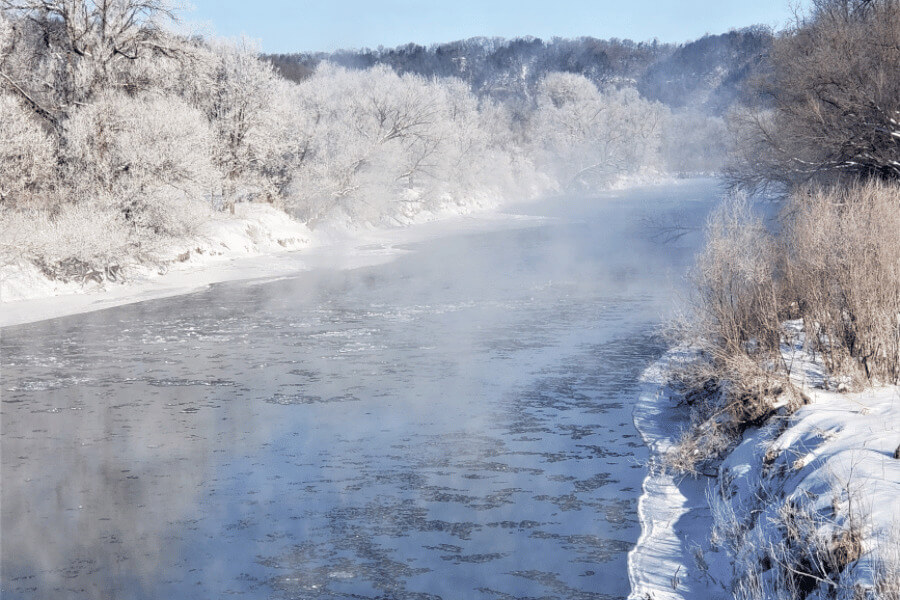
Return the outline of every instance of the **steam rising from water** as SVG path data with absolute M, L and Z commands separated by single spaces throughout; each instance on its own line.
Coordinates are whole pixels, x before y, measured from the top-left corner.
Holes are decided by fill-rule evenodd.
M 671 291 L 698 241 L 688 236 L 673 246 L 653 245 L 641 231 L 642 216 L 689 213 L 700 219 L 714 192 L 708 183 L 529 207 L 527 212 L 548 217 L 529 227 L 447 237 L 415 245 L 393 263 L 349 271 L 321 270 L 262 285 L 226 284 L 200 293 L 3 331 L 2 512 L 2 589 L 4 597 L 220 597 L 231 593 L 251 598 L 446 597 L 622 597 L 628 593 L 624 556 L 639 534 L 634 513 L 646 454 L 631 424 L 631 392 L 644 365 L 661 351 L 652 329 L 671 305 Z

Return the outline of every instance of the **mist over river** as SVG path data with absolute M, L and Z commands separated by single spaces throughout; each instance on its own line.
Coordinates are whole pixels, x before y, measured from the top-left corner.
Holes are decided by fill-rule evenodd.
M 509 210 L 542 219 L 515 220 L 491 230 L 447 235 L 410 245 L 393 262 L 346 271 L 324 265 L 277 281 L 224 283 L 194 294 L 2 329 L 2 349 L 2 566 L 0 580 L 3 600 L 53 598 L 395 598 L 399 599 L 622 598 L 629 594 L 626 556 L 641 533 L 636 514 L 647 453 L 631 420 L 639 374 L 665 349 L 655 330 L 674 308 L 682 278 L 702 240 L 697 232 L 662 245 L 647 222 L 701 224 L 717 196 L 717 181 L 697 181 L 518 206 Z

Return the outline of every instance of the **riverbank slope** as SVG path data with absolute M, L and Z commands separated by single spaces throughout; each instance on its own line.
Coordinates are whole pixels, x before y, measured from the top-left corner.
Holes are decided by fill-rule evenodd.
M 320 267 L 353 268 L 385 262 L 402 251 L 402 245 L 451 233 L 523 226 L 535 222 L 535 218 L 516 214 L 510 207 L 536 201 L 547 197 L 535 191 L 531 196 L 513 201 L 487 197 L 474 198 L 464 203 L 449 203 L 437 210 L 420 210 L 407 215 L 397 215 L 380 226 L 354 224 L 350 218 L 329 220 L 313 229 L 268 204 L 237 203 L 234 216 L 221 214 L 203 225 L 196 236 L 168 248 L 152 263 L 131 265 L 122 269 L 113 280 L 100 276 L 61 281 L 45 274 L 37 265 L 25 259 L 0 265 L 0 327 L 23 324 L 148 300 L 187 294 L 220 282 L 288 276 L 292 273 Z M 617 194 L 627 190 L 711 180 L 705 177 L 680 179 L 655 172 L 643 172 L 617 178 L 597 194 Z
M 674 349 L 644 374 L 645 383 L 635 408 L 635 422 L 654 458 L 638 505 L 643 534 L 628 559 L 633 599 L 769 598 L 781 593 L 811 599 L 830 597 L 896 598 L 900 590 L 900 476 L 897 448 L 900 443 L 900 386 L 883 386 L 850 393 L 838 393 L 821 366 L 797 344 L 783 348 L 793 364 L 792 379 L 812 401 L 788 417 L 775 417 L 761 427 L 747 429 L 740 444 L 725 457 L 714 476 L 695 479 L 676 475 L 662 468 L 665 453 L 673 447 L 690 417 L 680 395 L 666 385 L 666 371 L 689 357 L 689 351 Z
M 421 212 L 390 227 L 359 227 L 346 223 L 329 223 L 313 230 L 279 210 L 264 204 L 238 204 L 234 217 L 224 216 L 206 224 L 198 236 L 166 251 L 168 258 L 162 266 L 134 264 L 113 281 L 101 278 L 62 282 L 48 277 L 35 264 L 24 261 L 0 266 L 0 327 L 17 325 L 155 299 L 187 294 L 220 282 L 283 277 L 293 273 L 321 267 L 344 269 L 384 263 L 403 251 L 402 245 L 459 231 L 472 231 L 503 227 L 522 227 L 539 219 L 501 212 L 497 204 L 484 202 L 448 207 L 440 212 Z

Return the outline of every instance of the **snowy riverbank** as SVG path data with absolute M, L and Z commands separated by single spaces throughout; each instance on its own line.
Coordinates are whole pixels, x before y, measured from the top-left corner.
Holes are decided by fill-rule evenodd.
M 219 282 L 278 277 L 313 268 L 355 268 L 385 262 L 402 251 L 401 245 L 458 232 L 525 226 L 536 218 L 504 212 L 509 205 L 493 197 L 480 197 L 465 203 L 450 203 L 435 211 L 417 209 L 409 214 L 400 214 L 381 227 L 354 225 L 349 218 L 334 218 L 314 230 L 269 205 L 249 203 L 237 204 L 235 216 L 222 215 L 204 224 L 196 238 L 169 249 L 165 268 L 133 264 L 117 282 L 92 280 L 63 282 L 48 278 L 36 265 L 23 260 L 15 264 L 0 265 L 0 327 L 10 326 L 98 310 L 131 303 L 186 294 Z M 615 179 L 602 194 L 614 196 L 627 190 L 647 187 L 684 185 L 709 178 L 678 178 L 653 171 L 644 171 Z M 528 197 L 514 204 L 526 204 L 544 196 L 545 191 L 534 189 Z
M 64 282 L 50 278 L 33 263 L 23 259 L 14 264 L 0 265 L 0 326 L 7 326 L 96 310 L 133 302 L 190 292 L 215 282 L 275 274 L 278 270 L 268 268 L 262 257 L 282 254 L 308 247 L 315 243 L 315 236 L 306 226 L 292 219 L 285 213 L 265 204 L 244 204 L 237 206 L 235 216 L 220 215 L 202 224 L 196 236 L 168 249 L 152 264 L 133 264 L 122 267 L 116 274 L 116 281 L 102 280 L 99 276 Z
M 694 557 L 696 548 L 708 549 L 711 526 L 711 517 L 706 498 L 707 480 L 680 477 L 663 468 L 663 457 L 675 444 L 681 431 L 686 427 L 689 417 L 687 408 L 679 404 L 680 398 L 666 383 L 668 371 L 679 362 L 689 359 L 689 351 L 675 348 L 645 372 L 634 411 L 634 422 L 651 454 L 651 461 L 638 504 L 638 515 L 642 530 L 638 543 L 629 555 L 629 574 L 633 600 L 666 600 L 729 597 L 723 589 L 700 571 Z M 719 563 L 726 557 L 718 556 Z
M 263 204 L 238 204 L 234 217 L 223 216 L 204 225 L 201 235 L 170 250 L 171 259 L 164 269 L 135 265 L 117 282 L 60 282 L 49 279 L 33 264 L 24 262 L 0 267 L 0 327 L 10 326 L 98 310 L 131 303 L 190 293 L 216 283 L 239 280 L 275 278 L 314 268 L 355 268 L 385 262 L 403 251 L 402 245 L 455 232 L 475 231 L 499 227 L 522 227 L 535 219 L 500 212 L 496 203 L 483 201 L 464 205 L 452 205 L 439 212 L 421 212 L 397 222 L 394 227 L 362 228 L 343 223 L 332 223 L 312 230 L 283 212 Z
M 687 409 L 679 405 L 680 398 L 665 384 L 665 371 L 687 355 L 684 351 L 673 351 L 648 370 L 635 411 L 635 422 L 655 458 L 638 505 L 643 534 L 628 559 L 633 599 L 770 598 L 779 593 L 818 599 L 829 597 L 895 598 L 900 585 L 900 503 L 900 462 L 894 454 L 900 441 L 900 386 L 881 387 L 854 393 L 838 393 L 823 375 L 821 367 L 796 343 L 783 349 L 792 366 L 792 378 L 812 400 L 787 419 L 774 418 L 763 427 L 747 430 L 740 444 L 724 459 L 715 478 L 680 478 L 659 468 L 661 458 L 687 424 Z

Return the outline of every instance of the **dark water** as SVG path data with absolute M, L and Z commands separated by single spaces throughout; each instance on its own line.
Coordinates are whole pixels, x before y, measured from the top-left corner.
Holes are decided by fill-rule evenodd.
M 625 556 L 640 534 L 635 512 L 647 455 L 631 422 L 632 391 L 642 370 L 662 349 L 653 329 L 672 307 L 672 294 L 698 242 L 696 234 L 662 247 L 646 239 L 644 216 L 702 220 L 715 193 L 712 182 L 528 207 L 526 212 L 554 217 L 522 227 L 438 239 L 417 245 L 391 264 L 348 271 L 315 271 L 277 282 L 218 285 L 202 293 L 2 330 L 2 598 L 33 598 L 621 598 L 629 593 Z

